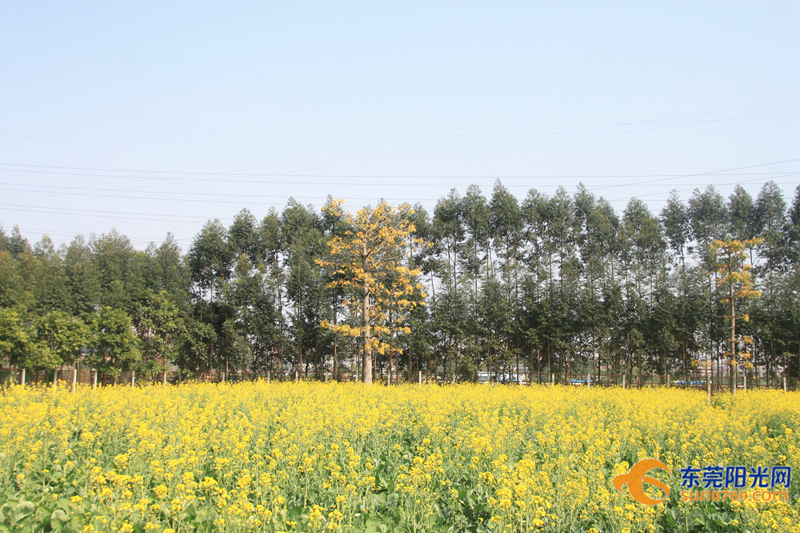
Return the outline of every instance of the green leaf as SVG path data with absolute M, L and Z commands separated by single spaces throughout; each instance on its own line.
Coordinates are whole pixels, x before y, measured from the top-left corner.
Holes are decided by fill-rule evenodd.
M 35 512 L 35 505 L 31 502 L 27 501 L 23 501 L 18 504 L 12 509 L 9 514 L 13 524 L 21 521 L 28 516 Z
M 303 513 L 303 509 L 302 506 L 296 506 L 290 510 L 287 515 L 287 519 L 289 520 L 296 521 L 300 518 Z
M 85 524 L 85 521 L 83 517 L 78 515 L 73 515 L 73 516 L 69 523 L 72 530 L 75 531 L 82 531 Z
M 57 509 L 52 512 L 50 517 L 51 521 L 54 520 L 58 520 L 62 522 L 68 522 L 70 518 L 68 513 L 67 513 L 61 509 Z
M 64 498 L 59 498 L 56 503 L 57 507 L 68 513 L 70 512 L 70 503 L 68 499 Z

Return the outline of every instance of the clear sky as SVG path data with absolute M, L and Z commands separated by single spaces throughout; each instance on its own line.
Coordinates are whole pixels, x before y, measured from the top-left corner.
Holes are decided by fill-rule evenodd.
M 129 236 L 139 248 L 173 231 L 185 251 L 205 221 L 217 217 L 226 223 L 245 206 L 260 218 L 273 206 L 281 210 L 290 196 L 319 208 L 328 194 L 346 199 L 350 209 L 379 201 L 420 203 L 430 210 L 454 186 L 462 195 L 470 183 L 477 183 L 488 197 L 497 177 L 521 200 L 532 186 L 551 195 L 560 184 L 573 193 L 579 181 L 622 211 L 632 195 L 641 198 L 658 214 L 673 187 L 687 200 L 693 190 L 713 183 L 726 197 L 739 182 L 755 197 L 765 181 L 773 179 L 791 200 L 800 178 L 800 2 L 672 1 L 657 2 L 149 2 L 0 2 L 0 221 L 8 232 L 16 223 L 32 242 L 46 232 L 58 243 L 115 228 Z

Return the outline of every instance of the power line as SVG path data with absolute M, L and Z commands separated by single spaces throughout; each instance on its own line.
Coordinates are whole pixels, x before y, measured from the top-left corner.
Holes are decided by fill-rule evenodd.
M 395 129 L 365 129 L 343 130 L 307 130 L 269 131 L 229 131 L 225 132 L 203 131 L 117 131 L 76 131 L 12 130 L 0 131 L 0 133 L 60 133 L 128 135 L 207 135 L 228 134 L 301 134 L 305 133 L 324 134 L 349 133 L 378 133 L 432 131 L 474 131 L 536 129 L 549 127 L 574 128 L 597 128 L 632 125 L 660 122 L 742 111 L 800 103 L 800 99 L 780 102 L 735 108 L 656 119 L 649 119 L 644 121 L 601 124 L 576 124 L 557 126 L 500 126 L 449 128 L 417 128 Z M 731 117 L 725 120 L 735 120 L 741 117 Z M 774 111 L 766 114 L 773 114 L 781 111 Z
M 80 216 L 93 216 L 107 218 L 115 218 L 135 220 L 147 220 L 167 222 L 194 223 L 210 220 L 208 217 L 203 217 L 188 215 L 154 214 L 142 213 L 136 213 L 116 211 L 105 211 L 76 209 L 53 207 L 46 207 L 6 204 L 0 204 L 0 207 L 13 211 L 36 212 L 52 214 L 66 214 Z M 211 218 L 220 218 L 220 220 L 232 220 L 232 217 L 221 218 L 219 217 L 210 217 Z M 168 219 L 158 218 L 142 218 L 145 217 L 168 217 Z
M 725 174 L 725 170 L 688 174 L 575 174 L 487 175 L 372 175 L 334 174 L 239 174 L 198 172 L 197 175 L 232 175 L 262 177 L 333 178 L 395 179 L 412 179 L 429 180 L 433 179 L 484 180 L 542 180 L 567 179 L 654 178 L 675 179 L 713 174 L 724 175 L 771 175 L 784 174 L 780 172 L 748 173 Z M 0 172 L 16 172 L 30 174 L 57 175 L 91 178 L 104 178 L 169 181 L 206 182 L 252 184 L 320 185 L 349 185 L 362 186 L 366 183 L 328 182 L 308 182 L 291 180 L 279 181 L 247 180 L 229 180 L 186 177 L 187 178 L 167 177 L 150 178 L 141 176 L 131 176 L 107 174 L 91 174 L 19 169 L 0 168 Z M 150 171 L 130 171 L 107 169 L 97 169 L 73 167 L 50 167 L 31 165 L 15 165 L 17 166 L 58 169 L 116 172 L 131 172 L 177 174 L 193 174 L 190 172 Z M 800 161 L 800 159 L 788 160 L 740 168 L 751 168 Z M 413 186 L 441 186 L 441 184 L 421 183 Z M 0 163 L 4 167 L 12 164 Z M 384 186 L 393 184 L 374 184 Z
M 712 171 L 708 172 L 691 174 L 670 178 L 666 178 L 640 182 L 627 184 L 624 186 L 632 186 L 665 181 L 682 177 L 697 177 L 707 175 L 714 175 L 720 172 L 731 172 L 739 170 L 745 170 L 749 169 L 775 165 L 792 162 L 800 161 L 800 159 L 791 159 L 789 160 L 740 167 L 727 169 L 720 171 Z M 597 188 L 594 190 L 601 190 L 614 187 L 616 186 L 608 186 Z
M 502 146 L 493 146 L 463 151 L 441 153 L 425 154 L 404 158 L 375 161 L 371 163 L 381 163 L 425 157 L 432 157 L 458 154 L 489 150 L 520 147 L 546 143 L 556 142 L 562 140 L 575 140 L 583 138 L 589 138 L 628 133 L 637 133 L 675 127 L 672 125 L 662 126 L 655 128 L 649 128 L 634 130 L 626 130 L 596 133 L 587 136 L 568 139 L 554 139 L 536 142 Z M 374 154 L 334 158 L 301 163 L 283 164 L 276 167 L 307 165 L 336 162 L 357 159 L 363 159 L 418 152 L 441 150 L 484 144 L 492 142 L 500 142 L 496 140 L 489 140 L 440 146 L 401 150 Z M 520 140 L 543 135 L 566 135 L 576 133 L 583 133 L 603 129 L 603 127 L 589 127 L 565 132 L 530 135 L 519 135 L 515 138 Z M 659 119 L 619 124 L 615 126 L 630 126 L 662 123 L 676 119 Z M 165 171 L 134 171 L 141 173 L 187 174 L 187 172 Z M 701 121 L 697 123 L 705 123 L 741 119 L 734 117 Z M 216 173 L 216 175 L 244 175 L 239 173 Z M 721 113 L 719 111 L 695 115 L 698 116 Z M 208 174 L 195 172 L 190 174 L 197 175 Z M 364 162 L 337 166 L 350 166 Z M 98 169 L 102 171 L 115 171 L 111 169 Z M 258 176 L 258 174 L 243 174 L 247 176 Z M 511 138 L 503 141 L 515 140 Z
M 628 197 L 612 199 L 608 200 L 610 202 L 626 200 L 629 200 L 633 198 L 641 198 L 667 193 L 661 192 L 656 193 L 652 193 Z M 744 183 L 751 183 L 755 181 L 761 181 L 759 180 L 749 180 L 751 181 L 737 182 L 731 182 L 727 183 L 717 184 L 719 186 L 725 186 L 736 185 Z M 696 190 L 692 188 L 682 189 L 676 190 L 676 192 L 686 192 Z M 797 175 L 799 173 L 788 173 L 784 176 L 779 176 L 782 177 Z M 785 182 L 786 185 L 790 182 Z

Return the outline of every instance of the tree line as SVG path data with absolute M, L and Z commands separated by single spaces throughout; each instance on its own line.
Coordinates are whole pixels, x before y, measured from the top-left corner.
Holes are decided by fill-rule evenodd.
M 352 216 L 332 197 L 320 211 L 291 199 L 282 211 L 273 209 L 260 219 L 244 208 L 227 227 L 215 219 L 205 224 L 184 255 L 172 236 L 138 251 L 127 237 L 114 231 L 56 247 L 48 236 L 31 245 L 15 226 L 8 235 L 0 226 L 0 354 L 5 366 L 49 372 L 79 362 L 113 379 L 126 370 L 154 376 L 172 364 L 183 373 L 292 372 L 307 377 L 353 375 L 360 368 L 365 382 L 375 372 L 438 372 L 462 380 L 475 379 L 480 371 L 499 379 L 516 373 L 541 378 L 551 373 L 640 376 L 650 374 L 692 377 L 713 363 L 718 373 L 729 372 L 734 359 L 737 372 L 798 376 L 800 344 L 800 185 L 789 204 L 774 181 L 765 184 L 755 200 L 739 185 L 727 200 L 712 187 L 695 191 L 686 203 L 673 191 L 661 213 L 653 213 L 641 199 L 631 199 L 622 213 L 581 185 L 573 194 L 560 187 L 552 197 L 533 189 L 520 201 L 498 181 L 489 197 L 473 184 L 462 197 L 454 188 L 429 214 L 420 206 L 366 208 Z M 754 243 L 740 254 L 752 268 L 747 276 L 761 296 L 738 303 L 739 330 L 748 342 L 747 360 L 731 357 L 729 288 L 722 282 L 720 249 L 737 241 Z M 368 270 L 364 220 L 375 220 L 374 238 L 392 238 Z

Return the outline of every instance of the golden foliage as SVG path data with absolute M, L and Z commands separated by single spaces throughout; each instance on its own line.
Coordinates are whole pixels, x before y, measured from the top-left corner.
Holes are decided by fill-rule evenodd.
M 729 322 L 731 329 L 730 348 L 725 353 L 733 367 L 744 366 L 748 368 L 753 368 L 749 360 L 753 354 L 743 350 L 737 352 L 737 344 L 741 342 L 745 344 L 752 344 L 750 338 L 738 339 L 736 332 L 736 301 L 743 299 L 753 299 L 761 296 L 761 292 L 754 289 L 751 273 L 752 265 L 746 264 L 748 256 L 746 251 L 764 242 L 760 237 L 743 241 L 733 240 L 714 240 L 710 246 L 713 258 L 716 262 L 717 285 L 727 289 L 727 295 L 719 301 L 730 306 L 730 314 L 725 317 Z M 749 315 L 745 314 L 740 316 L 745 322 L 749 322 Z
M 389 341 L 394 333 L 410 333 L 410 329 L 403 325 L 408 312 L 424 303 L 425 295 L 422 284 L 415 279 L 422 271 L 408 267 L 407 260 L 412 246 L 422 244 L 422 240 L 414 236 L 415 228 L 409 217 L 415 213 L 407 203 L 396 208 L 383 201 L 374 208 L 367 207 L 360 209 L 354 216 L 343 210 L 343 201 L 335 200 L 324 209 L 342 217 L 348 229 L 343 236 L 333 235 L 329 241 L 331 260 L 316 259 L 318 264 L 333 268 L 335 278 L 330 287 L 342 287 L 354 293 L 344 302 L 353 317 L 360 317 L 357 323 L 332 325 L 325 320 L 321 325 L 343 335 L 364 337 L 367 354 L 375 352 L 383 354 L 400 350 Z

